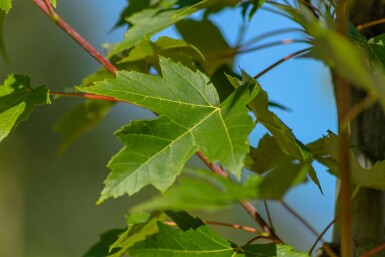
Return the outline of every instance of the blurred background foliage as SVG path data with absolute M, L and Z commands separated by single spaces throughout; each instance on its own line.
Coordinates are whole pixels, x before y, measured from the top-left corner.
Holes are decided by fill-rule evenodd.
M 130 120 L 153 117 L 150 113 L 135 107 L 118 104 L 102 123 L 88 134 L 82 137 L 59 158 L 56 153 L 60 142 L 60 136 L 52 132 L 53 123 L 70 108 L 82 101 L 78 99 L 55 99 L 50 106 L 39 107 L 32 114 L 28 122 L 24 123 L 0 144 L 0 252 L 2 256 L 23 257 L 56 257 L 81 256 L 98 238 L 99 234 L 112 228 L 123 228 L 125 224 L 124 215 L 133 203 L 139 201 L 153 192 L 150 188 L 147 194 L 110 200 L 99 206 L 95 205 L 107 173 L 106 162 L 122 147 L 112 133 Z M 4 37 L 10 63 L 0 62 L 0 79 L 4 79 L 7 74 L 14 72 L 30 75 L 34 86 L 43 84 L 54 90 L 80 84 L 82 78 L 96 70 L 99 65 L 85 52 L 36 8 L 31 1 L 14 1 L 14 7 L 5 20 Z M 313 61 L 300 60 L 293 66 L 283 66 L 260 80 L 273 99 L 293 109 L 292 113 L 277 111 L 294 131 L 298 137 L 306 143 L 316 139 L 329 129 L 335 129 L 335 115 L 327 71 Z M 126 2 L 118 1 L 86 0 L 82 1 L 68 0 L 58 2 L 58 13 L 82 35 L 101 51 L 101 43 L 119 40 L 123 32 L 122 28 L 109 33 Z M 320 168 L 320 179 L 323 184 L 325 196 L 321 196 L 314 186 L 304 185 L 286 198 L 320 231 L 333 217 L 334 181 Z M 298 230 L 299 223 L 277 204 L 272 203 L 272 209 L 275 226 L 287 243 L 296 245 L 299 250 L 307 250 L 315 238 L 304 229 Z M 252 54 L 237 60 L 235 66 L 244 68 L 253 75 L 282 56 L 282 51 L 273 50 L 269 55 L 265 52 Z M 221 212 L 204 214 L 203 219 L 220 220 L 254 226 L 252 221 L 238 206 Z M 228 13 L 220 14 L 215 21 L 225 27 L 224 35 L 233 45 L 235 36 L 239 29 L 240 11 L 230 15 L 237 16 L 232 22 Z M 256 15 L 252 32 L 255 36 L 256 30 L 267 31 L 282 25 L 277 17 L 267 18 L 267 14 Z M 253 235 L 221 229 L 217 229 L 233 241 L 245 243 Z M 258 140 L 264 132 L 257 129 L 251 137 L 252 144 L 256 145 Z M 162 34 L 176 35 L 174 30 L 168 30 Z M 312 107 L 319 110 L 318 114 L 311 111 Z M 260 211 L 264 213 L 262 205 L 258 204 Z

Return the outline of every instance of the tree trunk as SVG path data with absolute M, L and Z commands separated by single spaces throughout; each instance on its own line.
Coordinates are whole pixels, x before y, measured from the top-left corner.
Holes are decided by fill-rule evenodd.
M 362 188 L 353 199 L 353 236 L 355 256 L 359 256 L 364 253 L 384 243 L 385 243 L 385 195 L 383 191 L 365 188 Z M 377 104 L 361 114 L 351 123 L 351 143 L 358 148 L 357 157 L 364 160 L 363 163 L 374 163 L 385 159 L 385 117 L 380 106 Z M 385 0 L 354 0 L 350 12 L 350 21 L 355 25 L 363 24 L 370 21 L 385 18 Z M 364 35 L 368 39 L 380 34 L 385 33 L 385 25 L 381 24 L 361 31 Z M 353 87 L 351 90 L 351 100 L 352 106 L 356 104 L 365 98 L 366 93 Z M 338 225 L 336 225 L 333 238 L 333 243 L 339 243 L 340 238 Z M 385 256 L 385 251 L 383 251 L 373 256 Z

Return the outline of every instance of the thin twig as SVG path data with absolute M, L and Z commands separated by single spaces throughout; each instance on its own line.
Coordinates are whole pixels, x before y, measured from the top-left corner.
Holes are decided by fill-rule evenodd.
M 346 129 L 346 126 L 355 118 L 361 113 L 372 106 L 376 101 L 377 99 L 377 97 L 373 95 L 368 95 L 368 96 L 358 103 L 352 107 L 342 120 L 342 123 L 343 129 Z
M 274 230 L 274 227 L 271 216 L 268 204 L 267 205 L 267 200 L 264 199 L 263 201 L 267 217 L 268 217 L 269 224 L 272 229 Z
M 52 10 L 49 9 L 44 1 L 45 0 L 33 0 L 34 3 L 53 21 L 63 30 L 71 37 L 84 49 L 109 71 L 113 74 L 115 75 L 115 74 L 117 70 L 115 66 L 113 65 L 106 59 L 93 47 L 82 37 L 70 26 L 58 16 L 56 12 L 52 9 Z
M 382 244 L 367 252 L 361 255 L 360 257 L 368 257 L 373 255 L 383 250 L 385 250 L 385 243 Z
M 53 11 L 53 14 L 57 17 L 54 20 L 48 8 L 45 4 L 44 0 L 33 0 L 33 2 L 61 28 L 79 44 L 84 49 L 92 56 L 104 66 L 108 71 L 116 76 L 117 68 L 106 59 L 93 47 L 82 37 Z M 241 201 L 241 204 L 244 208 L 249 214 L 263 229 L 267 233 L 272 237 L 278 241 L 283 242 L 279 238 L 274 232 L 267 224 L 259 214 L 254 206 L 250 202 L 246 201 Z M 227 172 L 226 172 L 217 165 L 209 161 L 205 155 L 199 151 L 195 154 L 214 172 L 224 177 L 228 176 Z M 69 93 L 65 96 L 81 97 L 85 97 L 85 94 L 81 95 L 74 93 Z M 88 94 L 86 98 L 97 98 L 97 95 Z M 105 100 L 111 101 L 113 98 L 104 99 Z M 64 96 L 64 92 L 60 94 Z
M 239 48 L 244 48 L 260 41 L 266 38 L 280 34 L 288 33 L 293 32 L 300 32 L 304 33 L 305 31 L 301 29 L 297 28 L 287 28 L 283 29 L 280 29 L 267 32 L 257 36 L 253 38 L 242 44 Z
M 279 244 L 280 242 L 273 238 L 267 236 L 259 235 L 260 236 L 256 236 L 252 238 L 248 241 L 247 240 L 246 245 L 250 244 L 257 240 L 262 239 L 270 240 L 271 241 Z
M 310 50 L 312 48 L 306 48 L 288 55 L 274 63 L 253 77 L 255 78 L 253 79 L 257 79 L 262 76 L 266 73 L 273 69 L 282 63 L 287 61 L 297 56 Z
M 317 238 L 312 246 L 308 252 L 308 254 L 310 257 L 312 253 L 319 241 L 321 241 L 323 236 L 324 236 L 324 235 L 332 226 L 339 218 L 339 214 L 337 214 L 334 219 L 330 222 L 320 234 Z
M 236 54 L 242 54 L 249 53 L 254 51 L 259 50 L 270 47 L 274 46 L 285 45 L 296 43 L 304 43 L 308 44 L 312 43 L 308 40 L 287 39 L 286 39 L 282 40 L 281 40 L 268 43 L 245 49 L 241 49 L 237 50 Z
M 300 215 L 285 202 L 283 201 L 281 201 L 281 205 L 289 212 L 298 220 L 311 232 L 318 238 L 319 236 L 319 234 L 316 229 L 309 224 L 311 223 L 308 222 Z M 324 242 L 323 238 L 322 240 L 321 238 L 322 242 Z
M 242 226 L 242 225 L 226 223 L 222 222 L 210 221 L 202 221 L 207 225 L 213 225 L 222 226 L 245 231 L 264 236 L 263 233 L 254 228 L 246 226 Z M 174 222 L 170 221 L 166 221 L 163 223 L 172 226 L 176 226 L 178 225 Z
M 381 19 L 376 20 L 362 24 L 361 24 L 357 26 L 356 27 L 357 30 L 362 30 L 369 27 L 377 25 L 384 23 L 385 23 L 385 18 L 381 18 Z

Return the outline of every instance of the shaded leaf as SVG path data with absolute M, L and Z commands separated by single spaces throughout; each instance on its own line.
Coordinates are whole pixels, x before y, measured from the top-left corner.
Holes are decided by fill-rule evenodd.
M 235 77 L 239 77 L 239 75 L 234 72 L 228 65 L 223 65 L 217 69 L 214 74 L 210 77 L 212 82 L 216 88 L 217 91 L 219 95 L 220 101 L 222 101 L 227 98 L 230 94 L 234 92 L 235 90 L 234 86 L 231 84 L 227 78 L 227 74 Z
M 117 132 L 117 136 L 126 146 L 111 161 L 108 166 L 112 171 L 108 177 L 99 202 L 111 197 L 117 197 L 126 193 L 131 195 L 150 183 L 161 191 L 168 188 L 179 174 L 187 160 L 199 149 L 213 162 L 219 161 L 224 167 L 237 176 L 241 174 L 244 157 L 248 151 L 247 136 L 254 126 L 245 106 L 259 92 L 252 86 L 242 86 L 224 101 L 220 103 L 214 87 L 210 82 L 208 77 L 198 71 L 194 72 L 183 66 L 161 58 L 160 65 L 162 69 L 163 78 L 135 72 L 119 72 L 116 79 L 95 83 L 95 86 L 79 89 L 86 92 L 109 96 L 144 107 L 160 115 L 157 119 L 148 121 L 134 121 Z
M 61 154 L 79 137 L 83 134 L 88 132 L 100 123 L 108 113 L 115 103 L 108 101 L 92 100 L 84 101 L 84 102 L 73 108 L 58 120 L 53 126 L 53 131 L 57 132 L 62 134 L 63 138 L 58 150 L 58 153 Z
M 293 159 L 289 155 L 285 154 L 274 138 L 268 134 L 265 134 L 260 140 L 257 148 L 251 147 L 250 151 L 245 161 L 245 167 L 250 170 L 255 172 L 261 174 L 268 171 L 273 168 L 287 161 Z
M 103 233 L 100 237 L 100 241 L 89 249 L 86 254 L 83 255 L 83 257 L 105 257 L 109 255 L 109 254 L 114 252 L 110 252 L 110 245 L 112 245 L 118 238 L 119 234 L 120 234 L 125 230 L 123 229 L 114 229 Z
M 214 210 L 225 207 L 229 205 L 245 199 L 257 198 L 258 194 L 258 186 L 263 178 L 255 175 L 249 176 L 243 184 L 236 183 L 220 176 L 206 171 L 196 170 L 185 170 L 184 175 L 188 176 L 181 176 L 179 183 L 169 189 L 163 194 L 138 205 L 134 207 L 134 211 L 158 209 L 159 210 Z
M 152 214 L 144 213 L 130 215 L 127 219 L 128 227 L 124 232 L 120 234 L 118 239 L 110 246 L 111 253 L 107 257 L 120 257 L 127 254 L 128 249 L 138 242 L 145 240 L 149 236 L 154 234 L 158 232 L 158 222 L 163 222 L 166 217 L 166 215 L 161 212 L 153 212 Z
M 7 77 L 2 85 L 0 85 L 0 142 L 15 128 L 23 121 L 27 120 L 35 105 L 46 104 L 50 104 L 49 94 L 47 88 L 43 86 L 33 89 L 30 85 L 30 78 L 27 76 L 11 74 Z
M 195 217 L 195 218 L 184 211 L 174 212 L 176 211 L 167 211 L 166 214 L 176 223 L 178 227 L 184 231 L 188 230 L 189 229 L 196 229 L 201 226 L 203 226 L 205 225 L 203 221 L 197 217 Z
M 0 10 L 2 10 L 6 13 L 10 12 L 9 11 L 12 7 L 12 0 L 0 0 Z
M 236 52 L 236 50 L 230 47 L 217 26 L 216 26 L 210 21 L 206 19 L 199 21 L 190 19 L 188 20 L 183 20 L 176 24 L 176 27 L 182 36 L 184 40 L 192 44 L 198 48 L 202 53 L 205 58 L 205 61 L 201 63 L 202 66 L 207 74 L 212 75 L 217 69 L 223 65 L 227 65 L 230 67 L 232 67 L 233 60 Z
M 115 27 L 119 27 L 125 25 L 125 24 L 129 24 L 127 20 L 126 19 L 136 13 L 146 8 L 152 7 L 151 6 L 151 0 L 127 0 L 128 4 L 128 5 L 122 12 L 118 21 L 115 25 Z
M 380 190 L 385 190 L 385 161 L 376 162 L 373 166 L 367 169 L 363 168 L 360 164 L 352 151 L 350 151 L 351 167 L 351 173 L 353 182 L 357 184 L 358 186 L 372 188 Z M 335 175 L 339 176 L 338 138 L 334 133 L 329 132 L 329 134 L 321 139 L 309 144 L 309 147 L 314 151 L 314 155 L 318 161 L 328 167 L 330 172 Z
M 295 163 L 291 161 L 288 161 L 275 168 L 266 175 L 263 180 L 261 184 L 259 185 L 260 197 L 264 199 L 272 199 L 281 200 L 286 192 L 292 187 L 304 182 L 306 179 L 306 175 L 312 167 L 311 167 L 310 163 Z

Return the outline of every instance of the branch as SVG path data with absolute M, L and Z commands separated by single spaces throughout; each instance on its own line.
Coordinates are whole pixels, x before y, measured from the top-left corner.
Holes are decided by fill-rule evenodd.
M 101 55 L 97 50 L 93 47 L 71 27 L 57 15 L 54 11 L 49 9 L 44 1 L 45 0 L 32 0 L 44 13 L 70 36 L 84 49 L 92 56 L 101 64 L 111 73 L 115 75 L 118 69 Z M 282 241 L 268 225 L 264 220 L 259 214 L 254 206 L 250 202 L 246 201 L 242 201 L 241 204 L 244 208 L 255 221 L 260 225 L 264 232 L 269 234 L 273 238 L 277 241 L 282 242 Z M 93 99 L 98 99 L 112 101 L 120 101 L 116 99 L 109 97 L 99 96 L 91 94 L 68 93 L 58 92 L 51 92 L 52 95 L 58 95 L 74 97 L 79 97 Z M 199 151 L 195 154 L 213 171 L 223 177 L 227 177 L 227 173 L 223 170 L 217 165 L 209 161 L 205 155 Z
M 381 245 L 361 255 L 360 257 L 368 257 L 373 255 L 385 249 L 385 243 Z
M 354 256 L 353 252 L 352 223 L 351 183 L 349 145 L 349 135 L 346 127 L 344 128 L 343 123 L 344 119 L 349 111 L 350 106 L 349 91 L 349 86 L 347 80 L 338 75 L 337 76 L 335 82 L 336 102 L 337 100 L 339 142 L 338 147 L 340 168 L 340 177 L 341 185 L 339 197 L 339 211 L 341 219 L 341 257 L 349 257 Z M 347 23 L 346 6 L 347 0 L 340 0 L 337 6 L 336 13 L 337 31 L 344 37 L 347 33 Z
M 33 0 L 34 3 L 53 21 L 63 30 L 71 37 L 84 49 L 92 56 L 102 65 L 110 72 L 115 75 L 117 68 L 113 65 L 106 59 L 93 47 L 82 37 L 70 26 L 64 21 L 58 15 L 53 9 L 49 3 L 48 4 L 43 0 Z

